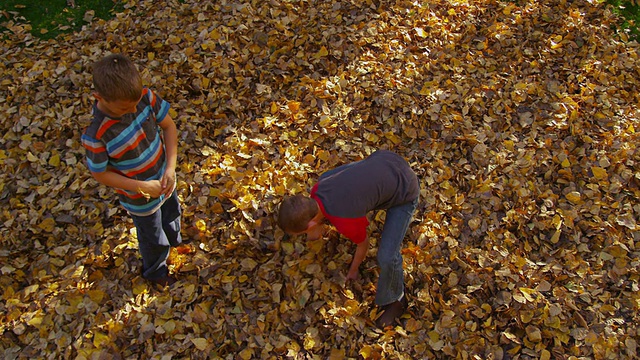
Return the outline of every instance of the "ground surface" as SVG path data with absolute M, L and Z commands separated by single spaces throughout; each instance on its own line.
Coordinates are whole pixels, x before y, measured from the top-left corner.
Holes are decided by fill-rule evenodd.
M 611 14 L 595 2 L 403 1 L 288 2 L 274 1 L 238 1 L 132 2 L 111 21 L 95 19 L 79 33 L 44 42 L 32 38 L 20 23 L 10 24 L 12 33 L 2 41 L 0 68 L 0 288 L 0 353 L 3 358 L 147 359 L 262 358 L 471 359 L 632 358 L 638 355 L 640 236 L 640 180 L 638 140 L 638 46 L 610 33 Z M 89 64 L 110 52 L 125 52 L 137 61 L 147 84 L 171 102 L 180 129 L 179 192 L 184 204 L 184 232 L 196 245 L 173 252 L 170 266 L 181 282 L 162 292 L 139 278 L 140 264 L 131 222 L 118 206 L 112 192 L 89 178 L 79 141 L 92 104 Z M 379 148 L 392 149 L 407 158 L 420 177 L 423 194 L 404 249 L 410 309 L 401 326 L 384 332 L 373 327 L 376 271 L 374 246 L 363 266 L 361 282 L 344 287 L 344 275 L 355 247 L 333 233 L 314 244 L 287 238 L 274 226 L 272 214 L 282 195 L 307 191 L 322 171 L 367 155 Z M 375 244 L 384 215 L 374 214 L 370 231 Z

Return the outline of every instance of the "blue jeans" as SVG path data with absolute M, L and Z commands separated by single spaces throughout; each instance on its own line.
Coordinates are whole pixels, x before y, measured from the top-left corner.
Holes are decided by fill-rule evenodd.
M 401 253 L 402 243 L 407 231 L 418 203 L 418 197 L 411 202 L 389 208 L 386 212 L 386 217 L 378 247 L 377 258 L 380 271 L 377 287 L 375 302 L 378 306 L 382 306 L 392 303 L 401 299 L 404 294 L 404 285 L 403 262 Z
M 178 198 L 175 190 L 172 195 L 166 200 L 159 210 L 152 214 L 147 216 L 140 216 L 132 215 L 133 221 L 136 227 L 140 253 L 143 261 L 143 277 L 149 279 L 158 279 L 168 275 L 168 270 L 166 262 L 170 252 L 170 247 L 176 247 L 182 243 L 182 238 L 180 233 L 181 225 L 181 210 Z

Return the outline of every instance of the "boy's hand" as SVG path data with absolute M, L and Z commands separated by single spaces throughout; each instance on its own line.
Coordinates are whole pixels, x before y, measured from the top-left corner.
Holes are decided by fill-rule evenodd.
M 358 279 L 360 265 L 365 258 L 369 247 L 369 238 L 367 237 L 364 241 L 358 244 L 346 277 L 347 281 L 354 280 Z
M 167 169 L 163 175 L 163 176 L 161 180 L 162 190 L 162 194 L 164 194 L 166 198 L 167 197 L 171 196 L 171 195 L 175 189 L 176 182 L 175 181 L 176 176 L 175 169 Z
M 148 198 L 158 198 L 163 192 L 162 186 L 160 181 L 156 180 L 146 181 L 142 182 L 140 187 L 138 188 L 138 192 L 144 196 Z
M 348 273 L 347 274 L 346 279 L 347 283 L 349 281 L 353 281 L 357 280 L 359 276 L 359 272 L 357 268 L 354 270 L 350 269 Z

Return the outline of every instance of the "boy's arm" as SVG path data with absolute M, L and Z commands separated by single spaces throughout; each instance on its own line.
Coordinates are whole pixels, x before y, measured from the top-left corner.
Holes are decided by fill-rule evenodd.
M 347 280 L 357 280 L 359 272 L 359 267 L 362 262 L 365 258 L 367 254 L 369 246 L 369 238 L 367 237 L 364 241 L 358 244 L 347 276 Z
M 145 194 L 155 198 L 159 197 L 162 192 L 162 189 L 159 181 L 144 181 L 132 179 L 112 171 L 106 171 L 102 172 L 91 172 L 92 176 L 100 183 L 108 187 L 117 188 L 133 192 Z
M 162 120 L 159 125 L 163 131 L 163 135 L 165 144 L 166 156 L 166 168 L 161 181 L 162 188 L 162 192 L 165 196 L 169 196 L 173 193 L 175 186 L 175 171 L 177 160 L 177 153 L 178 137 L 177 128 L 175 123 L 168 113 Z

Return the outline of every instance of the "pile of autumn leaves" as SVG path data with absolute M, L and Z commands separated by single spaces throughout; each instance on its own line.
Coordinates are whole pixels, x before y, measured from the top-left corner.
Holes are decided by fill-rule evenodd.
M 633 357 L 638 355 L 640 236 L 637 223 L 640 212 L 637 92 L 638 45 L 611 31 L 612 15 L 601 5 L 559 1 L 520 3 L 486 1 L 417 3 L 355 0 L 348 2 L 131 2 L 111 21 L 96 20 L 82 31 L 45 43 L 33 38 L 19 21 L 7 23 L 12 32 L 3 38 L 0 83 L 1 248 L 0 354 L 6 359 L 49 355 L 67 358 L 268 358 L 486 358 Z M 126 52 L 138 62 L 147 83 L 171 102 L 180 129 L 179 192 L 184 204 L 184 233 L 196 244 L 171 253 L 171 269 L 182 281 L 167 291 L 158 291 L 142 280 L 133 226 L 108 189 L 97 185 L 87 173 L 79 140 L 91 107 L 89 64 L 110 51 Z M 307 191 L 322 171 L 364 157 L 379 148 L 390 148 L 407 158 L 422 181 L 421 201 L 403 250 L 410 307 L 401 327 L 383 331 L 375 328 L 375 246 L 363 265 L 360 283 L 344 285 L 344 275 L 354 247 L 334 232 L 314 244 L 286 237 L 274 225 L 273 214 L 282 195 Z M 372 214 L 371 236 L 375 245 L 384 217 L 384 213 Z

